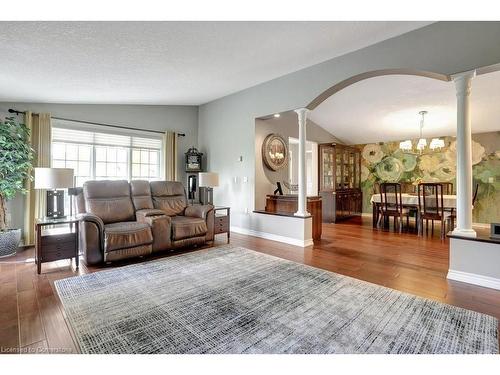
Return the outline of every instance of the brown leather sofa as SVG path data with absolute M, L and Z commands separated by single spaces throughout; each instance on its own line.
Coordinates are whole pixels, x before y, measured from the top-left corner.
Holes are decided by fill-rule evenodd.
M 140 256 L 181 247 L 203 244 L 214 239 L 214 215 L 213 206 L 188 206 L 185 190 L 181 182 L 161 181 L 105 181 L 87 181 L 79 192 L 75 199 L 77 212 L 80 216 L 79 244 L 85 263 L 91 265 Z

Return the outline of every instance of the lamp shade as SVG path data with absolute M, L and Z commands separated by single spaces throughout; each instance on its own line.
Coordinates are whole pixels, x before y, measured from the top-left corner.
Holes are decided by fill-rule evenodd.
M 74 170 L 70 168 L 35 168 L 35 189 L 55 189 L 68 188 L 73 187 Z
M 199 173 L 199 186 L 202 187 L 216 187 L 219 185 L 219 181 L 218 174 L 213 172 L 201 172 L 203 173 Z

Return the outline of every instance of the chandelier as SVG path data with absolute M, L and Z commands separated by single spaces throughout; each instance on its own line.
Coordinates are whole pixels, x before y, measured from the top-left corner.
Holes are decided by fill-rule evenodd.
M 421 118 L 419 126 L 420 130 L 420 136 L 418 141 L 416 145 L 416 149 L 421 152 L 425 150 L 427 146 L 427 141 L 422 135 L 423 130 L 424 126 L 425 116 L 428 112 L 426 111 L 420 111 L 419 114 Z M 437 138 L 433 138 L 429 145 L 429 149 L 433 151 L 440 148 L 444 147 L 444 140 Z M 406 151 L 413 151 L 413 142 L 410 140 L 401 141 L 399 146 L 401 150 Z

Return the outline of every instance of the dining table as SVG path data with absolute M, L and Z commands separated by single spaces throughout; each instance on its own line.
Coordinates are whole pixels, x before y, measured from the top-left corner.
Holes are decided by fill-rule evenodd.
M 418 200 L 419 198 L 417 193 L 401 193 L 401 200 L 403 207 L 412 208 L 418 209 L 419 204 Z M 378 192 L 378 194 L 373 194 L 370 201 L 372 203 L 373 213 L 373 227 L 377 229 L 377 225 L 379 218 L 380 211 L 379 207 L 381 203 L 381 196 Z M 456 195 L 443 195 L 443 208 L 449 211 L 456 208 Z M 390 198 L 390 193 L 386 195 Z

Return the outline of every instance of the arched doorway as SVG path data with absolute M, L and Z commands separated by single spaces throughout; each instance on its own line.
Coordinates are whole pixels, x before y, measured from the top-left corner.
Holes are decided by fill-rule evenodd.
M 310 110 L 313 110 L 331 96 L 345 88 L 357 82 L 371 78 L 376 77 L 390 75 L 411 75 L 425 77 L 447 82 L 452 79 L 448 76 L 443 74 L 425 71 L 410 69 L 399 68 L 397 69 L 385 69 L 366 72 L 348 78 L 332 86 L 320 94 L 305 107 Z

